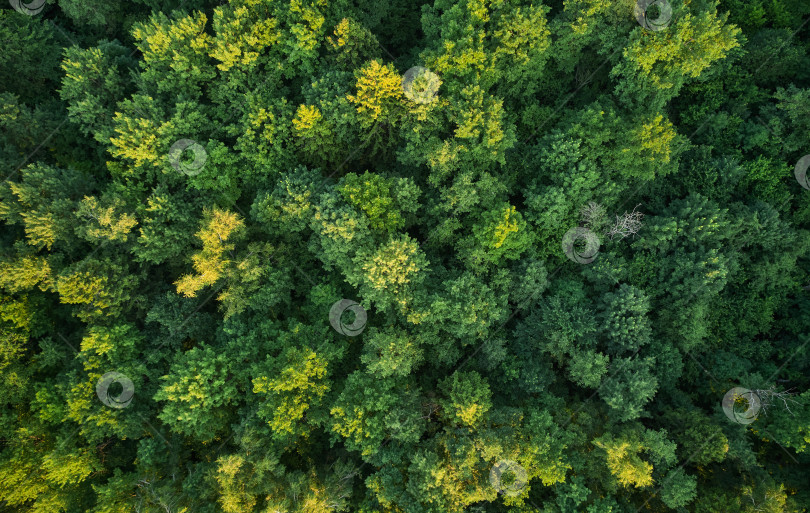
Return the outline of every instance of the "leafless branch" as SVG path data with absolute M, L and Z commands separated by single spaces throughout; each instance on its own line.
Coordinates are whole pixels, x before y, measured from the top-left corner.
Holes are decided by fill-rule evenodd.
M 641 205 L 639 203 L 632 212 L 625 212 L 622 216 L 616 215 L 616 222 L 613 227 L 608 230 L 605 234 L 613 240 L 618 235 L 621 240 L 631 235 L 635 236 L 641 228 L 644 214 L 635 210 Z
M 791 408 L 789 403 L 800 404 L 795 400 L 791 398 L 797 394 L 790 389 L 780 392 L 776 390 L 776 386 L 772 386 L 766 389 L 756 389 L 752 391 L 759 397 L 762 410 L 767 413 L 768 408 L 778 401 L 782 401 L 784 407 L 791 415 L 795 415 Z
M 606 212 L 605 208 L 596 202 L 590 202 L 580 210 L 580 214 L 582 221 L 588 228 L 593 230 L 598 228 L 604 220 Z

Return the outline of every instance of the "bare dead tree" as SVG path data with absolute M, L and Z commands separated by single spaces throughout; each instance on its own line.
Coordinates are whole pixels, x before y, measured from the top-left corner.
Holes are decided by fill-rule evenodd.
M 589 69 L 584 66 L 577 66 L 575 71 L 575 75 L 577 87 L 582 87 L 592 81 L 593 72 Z
M 790 404 L 800 404 L 791 397 L 797 395 L 790 389 L 779 392 L 774 385 L 773 385 L 766 389 L 756 389 L 752 391 L 759 397 L 762 411 L 767 414 L 768 408 L 781 402 L 783 406 L 791 415 L 795 415 L 790 408 Z
M 179 501 L 179 497 L 171 497 L 167 500 L 165 500 L 155 491 L 152 480 L 142 479 L 136 484 L 139 488 L 147 492 L 150 497 L 139 494 L 140 498 L 140 503 L 136 507 L 136 513 L 141 511 L 145 499 L 151 504 L 155 505 L 160 509 L 168 513 L 172 513 L 175 503 Z
M 424 420 L 431 421 L 431 417 L 438 415 L 440 407 L 438 403 L 431 401 L 421 403 L 421 410 L 423 415 L 419 417 L 420 420 Z
M 338 474 L 341 476 L 338 481 L 342 483 L 352 479 L 360 474 L 360 469 L 357 465 L 350 464 L 338 469 Z M 336 460 L 329 467 L 330 471 L 335 469 L 336 465 L 343 462 L 340 460 Z
M 753 510 L 757 512 L 770 510 L 769 509 L 767 504 L 776 498 L 777 494 L 772 491 L 767 490 L 763 493 L 762 500 L 758 500 L 755 495 L 753 486 L 745 486 L 743 496 L 748 498 L 752 506 Z
M 613 240 L 617 235 L 622 239 L 632 235 L 635 236 L 641 228 L 644 214 L 635 210 L 641 205 L 640 204 L 635 206 L 632 212 L 625 212 L 622 216 L 616 215 L 616 222 L 613 227 L 608 230 L 605 234 Z

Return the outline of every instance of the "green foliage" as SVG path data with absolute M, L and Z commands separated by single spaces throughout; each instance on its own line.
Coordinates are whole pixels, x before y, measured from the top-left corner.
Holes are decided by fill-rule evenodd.
M 111 24 L 119 20 L 121 8 L 116 4 L 108 3 L 100 1 L 82 2 L 78 2 L 74 0 L 59 0 L 59 8 L 76 23 L 82 25 L 97 26 Z
M 618 420 L 625 421 L 637 418 L 642 414 L 644 407 L 655 395 L 658 385 L 658 380 L 652 372 L 652 358 L 641 359 L 637 358 L 616 358 L 611 363 L 611 377 L 605 380 L 599 390 L 599 394 L 612 410 Z
M 211 38 L 204 30 L 208 18 L 202 12 L 172 20 L 163 13 L 156 13 L 146 22 L 136 23 L 133 27 L 132 35 L 138 42 L 138 48 L 143 55 L 141 78 L 151 90 L 157 93 L 169 93 L 196 100 L 202 94 L 201 86 L 215 76 L 212 63 L 208 57 L 209 49 L 212 45 Z
M 468 265 L 472 268 L 485 264 L 498 263 L 502 259 L 516 260 L 527 250 L 532 241 L 532 235 L 529 227 L 522 216 L 513 206 L 505 204 L 484 213 L 481 224 L 476 224 L 472 229 L 473 233 L 469 240 L 460 241 L 460 249 L 469 261 Z
M 697 78 L 714 62 L 723 58 L 740 44 L 738 38 L 741 32 L 739 28 L 726 23 L 728 15 L 719 14 L 709 5 L 707 9 L 692 13 L 690 9 L 684 9 L 672 15 L 676 18 L 666 30 L 657 31 L 650 35 L 638 27 L 632 34 L 629 45 L 623 51 L 623 61 L 610 72 L 616 76 L 622 76 L 616 89 L 626 103 L 633 105 L 639 105 L 646 101 L 654 101 L 656 106 L 673 97 L 688 79 Z
M 354 285 L 359 285 L 361 293 L 384 310 L 390 305 L 398 306 L 402 310 L 408 309 L 413 301 L 413 290 L 420 285 L 428 268 L 427 259 L 414 240 L 405 234 L 391 239 L 373 250 L 359 251 L 354 261 L 358 268 L 359 279 L 352 280 Z
M 412 340 L 405 331 L 398 329 L 379 330 L 375 328 L 370 328 L 365 340 L 361 360 L 367 367 L 369 372 L 382 378 L 393 376 L 407 376 L 417 369 L 424 359 L 423 352 L 417 340 Z
M 672 0 L 672 17 L 658 31 L 640 25 L 633 1 L 414 0 L 138 0 L 131 2 L 48 0 L 39 14 L 17 12 L 37 2 L 16 2 L 0 12 L 0 169 L 0 510 L 43 513 L 314 513 L 460 513 L 474 511 L 565 513 L 789 513 L 809 510 L 810 399 L 810 201 L 796 165 L 810 150 L 810 62 L 806 0 Z M 732 387 L 749 388 L 762 399 L 752 423 L 742 424 L 724 414 L 723 396 Z M 562 244 L 567 234 L 589 232 L 600 244 L 591 263 L 574 262 Z
M 696 478 L 687 474 L 681 469 L 674 469 L 666 476 L 661 498 L 665 505 L 670 508 L 675 509 L 682 507 L 691 502 L 696 497 Z
M 473 428 L 484 420 L 485 416 L 492 406 L 490 390 L 486 380 L 474 372 L 458 372 L 440 382 L 440 388 L 447 397 L 442 404 L 442 408 L 450 423 L 461 425 L 469 428 Z
M 354 372 L 347 379 L 343 389 L 330 410 L 330 425 L 334 440 L 338 436 L 342 437 L 350 450 L 360 451 L 363 456 L 370 456 L 378 452 L 391 427 L 403 422 L 396 417 L 403 417 L 407 420 L 415 420 L 416 415 L 414 402 L 408 396 L 402 397 L 397 389 L 404 384 L 391 379 L 380 380 L 360 372 Z
M 420 191 L 413 181 L 405 178 L 394 180 L 387 180 L 382 176 L 366 172 L 359 176 L 353 173 L 349 173 L 343 177 L 342 184 L 339 189 L 344 199 L 356 208 L 363 211 L 368 216 L 371 228 L 385 232 L 393 232 L 405 226 L 406 217 L 416 211 L 418 207 L 418 199 Z
M 75 47 L 67 48 L 61 64 L 65 74 L 62 79 L 61 98 L 68 103 L 68 111 L 71 119 L 79 125 L 85 134 L 92 134 L 99 143 L 107 143 L 111 134 L 111 119 L 115 111 L 115 104 L 122 99 L 127 84 L 116 61 L 120 60 L 121 54 L 127 50 L 117 42 L 104 42 L 96 47 L 85 49 Z
M 636 350 L 650 342 L 651 334 L 650 322 L 647 316 L 650 309 L 649 299 L 641 290 L 623 283 L 616 292 L 608 292 L 600 298 L 604 306 L 602 313 L 602 328 L 608 341 L 608 350 L 613 354 L 619 355 L 625 352 Z
M 327 362 L 310 349 L 288 348 L 277 362 L 272 362 L 252 380 L 254 393 L 266 398 L 259 409 L 258 415 L 267 421 L 274 432 L 293 433 L 295 424 L 303 418 L 313 401 L 319 401 L 329 389 L 324 379 L 327 372 Z
M 56 40 L 58 36 L 53 26 L 36 17 L 21 15 L 9 9 L 4 9 L 0 14 L 0 36 L 5 43 L 4 50 L 0 59 L 0 74 L 3 78 L 3 92 L 17 95 L 23 102 L 32 104 L 45 97 L 45 91 L 52 91 L 60 76 L 58 71 L 60 46 Z
M 154 396 L 154 400 L 162 403 L 159 418 L 174 431 L 204 442 L 209 441 L 222 434 L 233 418 L 234 412 L 232 408 L 236 401 L 237 387 L 233 381 L 234 363 L 224 354 L 218 354 L 210 345 L 190 350 L 172 366 L 169 373 L 161 378 L 162 386 Z
M 649 486 L 653 484 L 652 474 L 653 466 L 649 463 L 640 458 L 638 454 L 643 448 L 639 441 L 619 438 L 615 440 L 611 437 L 606 439 L 596 439 L 593 444 L 605 451 L 606 463 L 608 468 L 619 484 L 625 487 L 633 486 L 637 488 Z

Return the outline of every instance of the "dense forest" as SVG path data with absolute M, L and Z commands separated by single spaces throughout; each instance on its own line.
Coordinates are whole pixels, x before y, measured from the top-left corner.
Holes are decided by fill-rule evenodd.
M 642 513 L 790 513 L 810 510 L 810 4 L 805 0 L 50 0 L 9 0 L 0 12 L 0 385 L 0 512 L 64 513 Z

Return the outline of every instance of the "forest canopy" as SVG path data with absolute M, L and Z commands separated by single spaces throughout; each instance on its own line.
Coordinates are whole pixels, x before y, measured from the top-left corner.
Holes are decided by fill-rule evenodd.
M 810 4 L 805 0 L 154 0 L 11 0 L 0 12 L 0 376 L 0 512 L 55 513 L 661 513 L 810 512 Z

